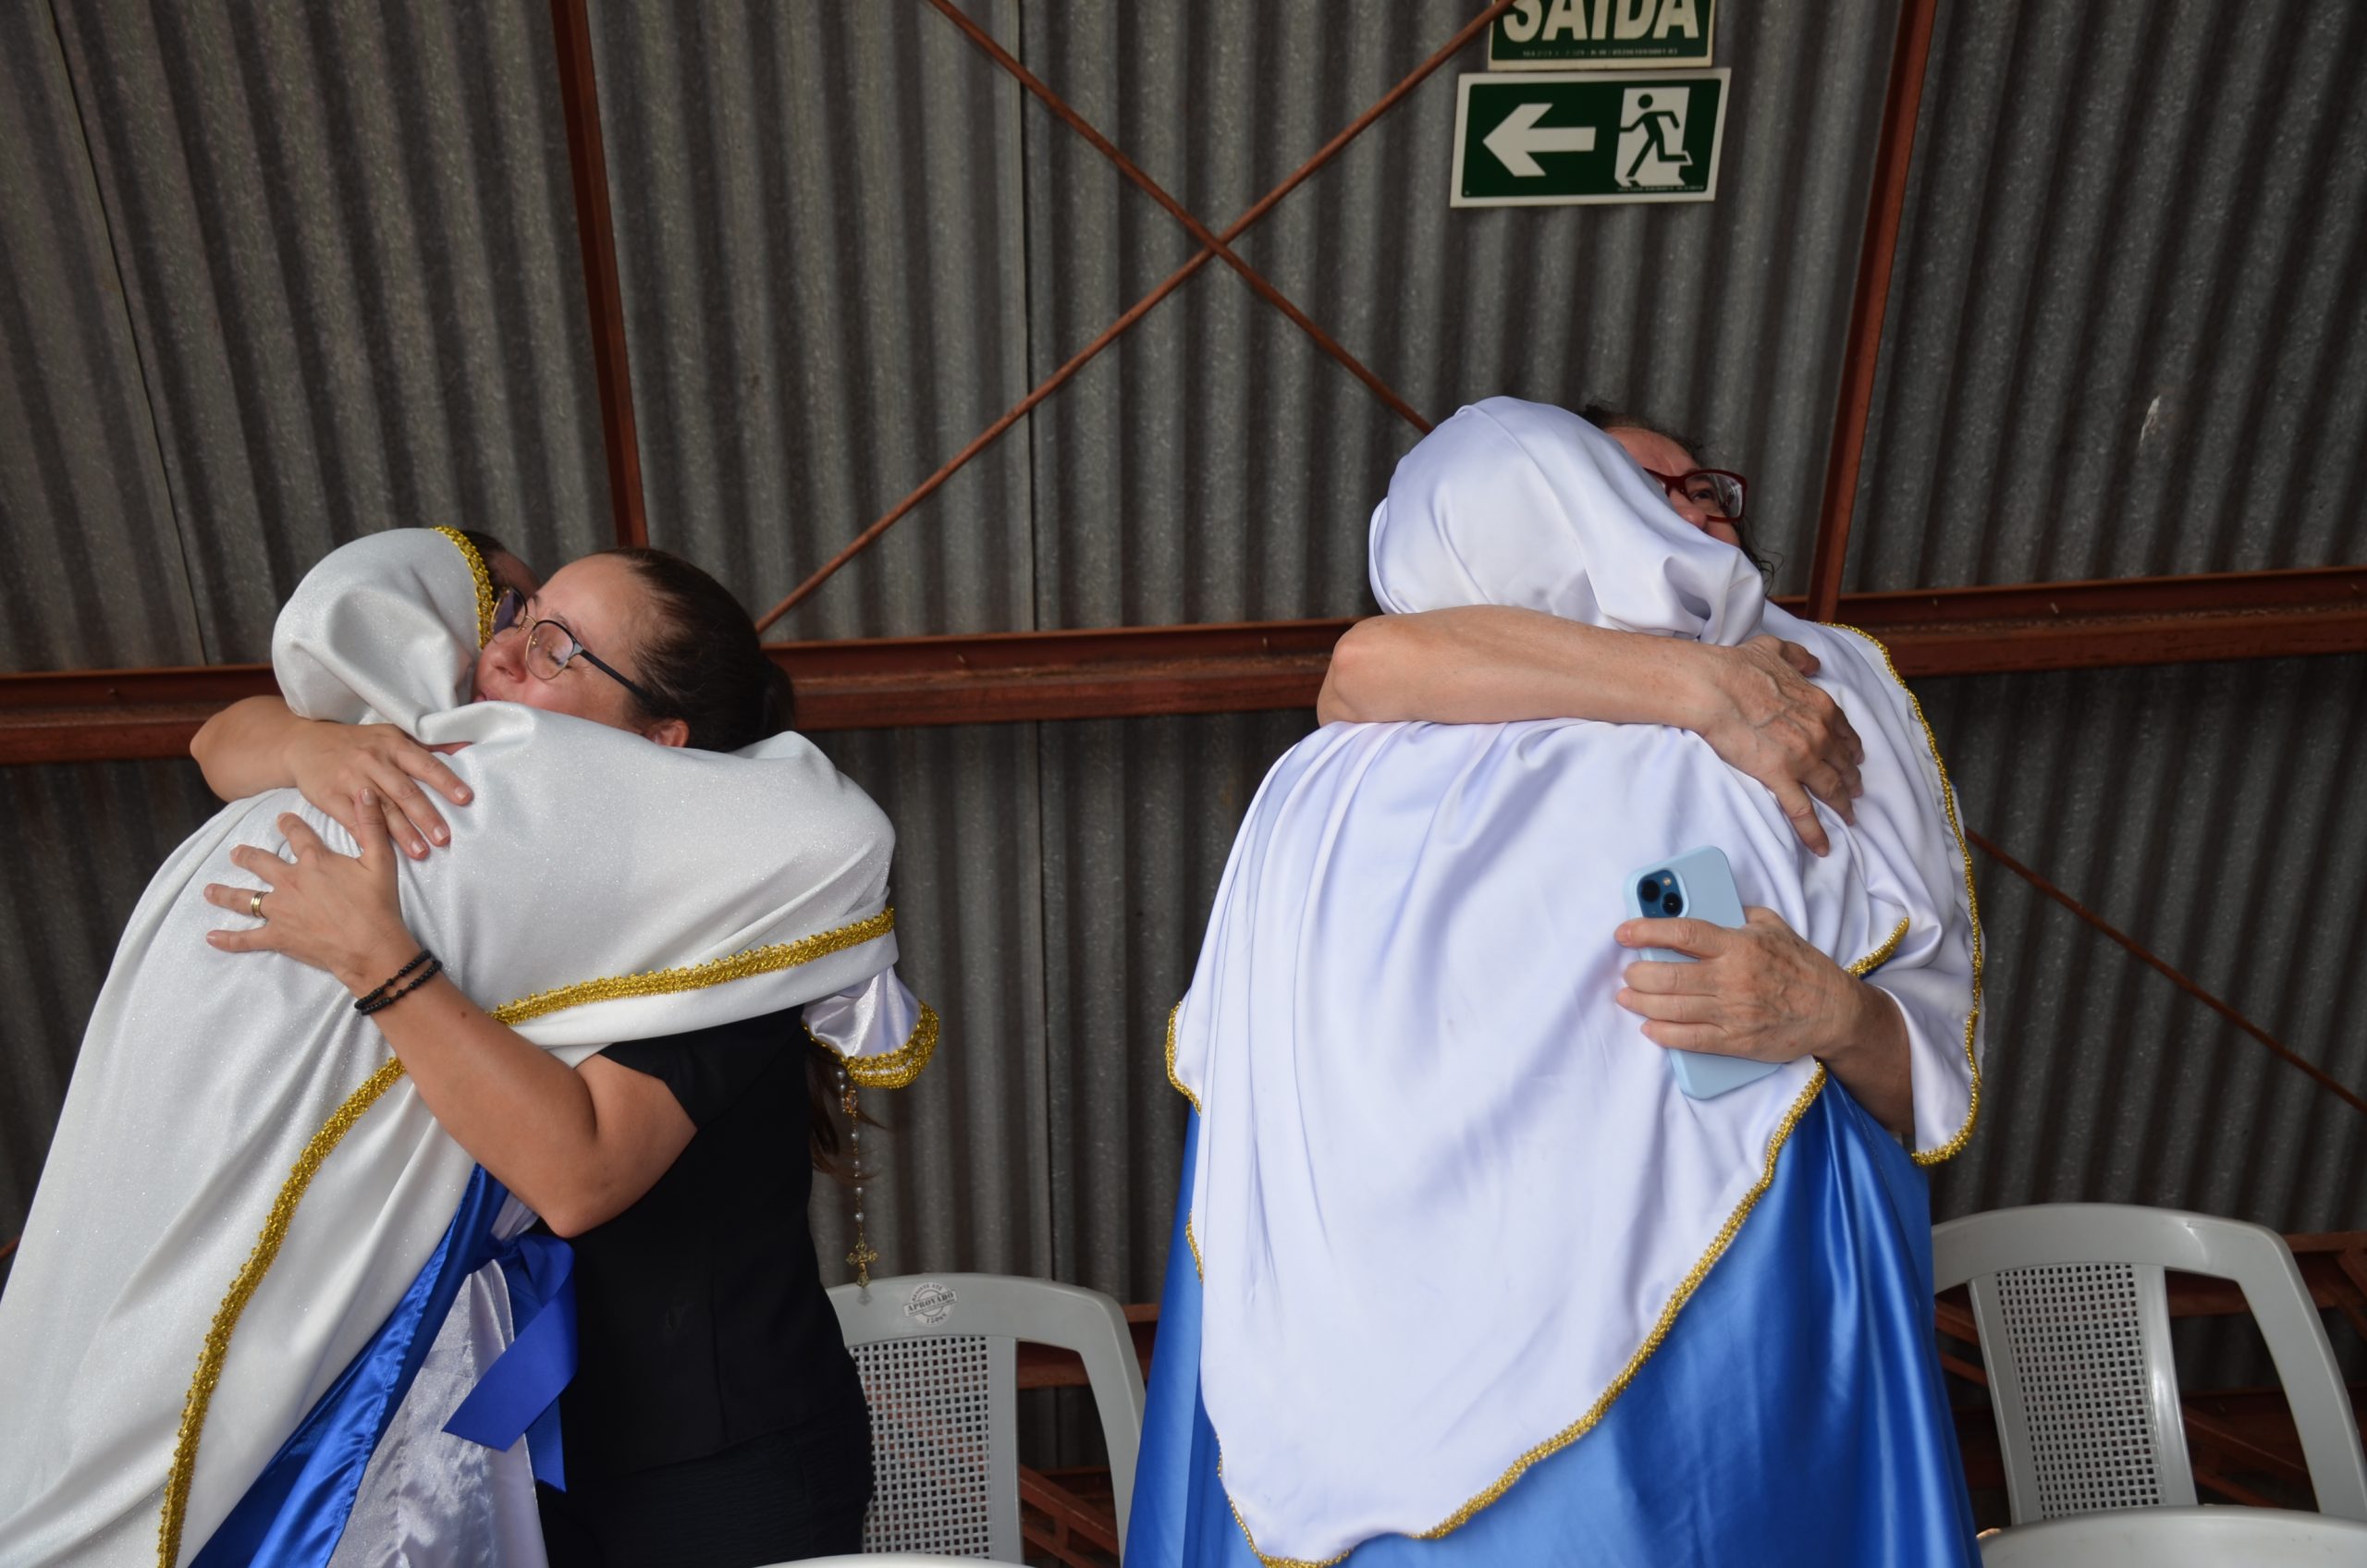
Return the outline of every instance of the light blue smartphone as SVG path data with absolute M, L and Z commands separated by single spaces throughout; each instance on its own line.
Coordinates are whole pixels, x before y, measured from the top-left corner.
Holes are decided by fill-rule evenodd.
M 1719 848 L 1701 847 L 1631 873 L 1626 879 L 1625 902 L 1631 916 L 1646 918 L 1688 916 L 1729 928 L 1741 928 L 1746 923 L 1743 906 L 1728 860 Z M 1774 1072 L 1780 1064 L 1709 1053 L 1670 1048 L 1666 1053 L 1681 1091 L 1694 1099 L 1712 1098 Z M 1667 949 L 1642 949 L 1644 958 L 1676 962 L 1698 962 L 1689 955 Z

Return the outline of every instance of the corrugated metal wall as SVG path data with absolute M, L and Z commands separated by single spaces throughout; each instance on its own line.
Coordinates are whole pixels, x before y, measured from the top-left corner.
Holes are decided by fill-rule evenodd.
M 1920 696 L 1945 746 L 1966 822 L 2341 1082 L 2367 1084 L 2367 818 L 2358 780 L 2367 765 L 2367 659 L 2349 657 L 1927 681 Z M 2367 1226 L 2367 1121 L 2053 901 L 1975 851 L 1989 961 L 1991 1087 L 1981 1133 L 1935 1180 L 1935 1204 L 1945 1214 L 2070 1197 L 2172 1205 L 2250 1219 L 2290 1231 Z
M 760 611 L 936 469 L 1026 391 L 1024 264 L 1016 87 L 937 15 L 913 5 L 779 6 L 751 0 L 685 7 L 664 0 L 603 0 L 591 7 L 651 541 L 699 558 Z M 800 637 L 1009 630 L 1029 626 L 1031 503 L 1025 444 L 1013 439 L 985 455 L 782 630 Z M 1007 28 L 1009 6 L 986 5 L 981 18 Z
M 0 301 L 0 572 L 15 603 L 0 615 L 0 668 L 202 663 L 194 606 L 175 538 L 171 507 L 112 244 L 63 51 L 46 7 L 19 6 L 0 10 L 0 251 L 8 285 Z
M 276 597 L 330 542 L 387 523 L 459 517 L 512 533 L 546 562 L 606 541 L 608 514 L 546 9 L 509 5 L 217 13 L 66 4 L 2 20 L 0 485 L 9 659 L 21 666 L 258 656 Z M 1185 235 L 920 5 L 676 6 L 596 0 L 592 9 L 652 532 L 768 604 L 1192 253 Z M 2358 557 L 2356 488 L 2358 390 L 2329 373 L 2357 338 L 2358 109 L 2294 53 L 2285 148 L 2336 164 L 2304 216 L 2271 161 L 2100 208 L 2060 171 L 2143 149 L 2123 124 L 2179 101 L 2143 72 L 2205 67 L 2177 42 L 2240 14 L 2214 3 L 2138 31 L 2126 6 L 1944 7 L 1855 570 L 1869 584 Z M 1182 1118 L 1159 1053 L 1240 809 L 1307 716 L 1285 714 L 852 734 L 827 745 L 897 819 L 906 968 L 949 1023 L 938 1065 L 885 1107 L 871 1231 L 889 1268 L 973 1267 L 1061 1275 L 1143 1300 L 1157 1291 Z M 1720 201 L 1705 207 L 1449 212 L 1452 69 L 1435 78 L 1242 242 L 1282 288 L 1432 416 L 1485 392 L 1613 397 L 1697 427 L 1744 468 L 1786 586 L 1804 572 L 1890 43 L 1887 4 L 1768 0 L 1722 18 L 1720 59 L 1736 72 Z M 1412 433 L 1223 269 L 1208 268 L 782 628 L 800 636 L 1347 613 L 1361 606 L 1364 517 Z M 2358 900 L 2360 874 L 2359 824 L 2339 811 L 2367 671 L 2349 660 L 1936 682 L 1928 694 L 1971 821 L 2350 1082 L 2362 1080 Z M 2198 1203 L 2289 1228 L 2367 1226 L 2358 1118 L 1986 865 L 1994 1050 L 1988 1128 L 1936 1185 L 1945 1211 L 2052 1195 Z M 1454 30 L 1467 3 L 1146 7 L 980 0 L 973 13 L 1194 210 L 1221 227 Z M 27 1001 L 0 1014 L 0 1236 L 18 1226 L 80 1025 L 146 872 L 208 809 L 187 765 L 11 770 L 0 838 L 0 985 Z M 2004 487 L 2006 411 L 2070 455 L 2158 389 L 2118 365 L 2176 364 L 2231 407 L 2319 398 L 2317 423 L 2262 412 L 2252 438 L 2306 459 L 2286 484 L 2235 438 L 2179 438 L 2170 477 L 2033 514 Z M 2270 241 L 2281 235 L 2276 312 L 2229 299 L 2228 270 L 2133 314 L 2112 286 L 2033 313 L 2028 302 L 2079 264 L 2148 277 Z M 2017 82 L 2041 69 L 2114 106 L 2036 118 Z M 2216 92 L 2266 92 L 2276 65 L 2235 50 Z M 2284 533 L 2211 533 L 2253 491 Z M 2356 24 L 2294 6 L 2299 35 L 2335 49 Z M 2192 230 L 2232 202 L 2243 214 L 2214 249 Z M 823 1198 L 825 1256 L 843 1251 L 844 1205 Z
M 2102 0 L 2087 5 L 1942 6 L 1936 29 L 1853 537 L 1850 586 L 1892 588 L 2312 566 L 2366 561 L 2367 381 L 2356 370 L 2367 349 L 2367 99 L 2353 89 L 2351 66 L 2367 47 L 2367 7 L 2298 0 Z
M 914 4 L 800 7 L 600 0 L 592 10 L 652 537 L 709 561 L 754 606 L 772 603 L 1196 251 L 1187 233 L 940 18 Z M 1432 418 L 1499 390 L 1569 401 L 1602 395 L 1650 409 L 1751 460 L 1763 532 L 1791 586 L 1805 573 L 1889 49 L 1890 6 L 1775 0 L 1724 18 L 1719 56 L 1737 70 L 1718 202 L 1696 205 L 1456 212 L 1446 205 L 1456 70 L 1442 70 L 1244 239 L 1242 253 Z M 1414 432 L 1222 266 L 1207 267 L 783 626 L 800 637 L 1285 618 L 1364 610 L 1365 517 Z M 1262 196 L 1469 19 L 1463 0 L 1277 7 L 1239 1 L 1133 8 L 1080 0 L 975 0 L 972 15 L 1190 209 L 1220 227 Z M 1806 72 L 1817 90 L 1796 96 L 1763 88 Z
M 608 510 L 548 17 L 536 6 L 381 7 L 352 3 L 302 7 L 59 4 L 53 8 L 74 119 L 41 159 L 94 186 L 112 254 L 92 258 L 128 321 L 144 406 L 126 423 L 147 440 L 171 517 L 152 504 L 102 582 L 178 587 L 198 631 L 169 655 L 196 663 L 264 657 L 273 613 L 303 571 L 334 544 L 390 525 L 437 523 L 491 528 L 546 560 L 583 552 L 607 537 Z M 67 386 L 120 353 L 114 336 L 95 333 L 43 367 L 44 381 Z M 95 663 L 137 664 L 147 657 L 131 644 L 85 653 Z M 10 27 L 43 31 L 50 7 L 16 7 Z M 105 596 L 74 585 L 71 602 Z M 13 300 L 39 299 L 12 278 Z

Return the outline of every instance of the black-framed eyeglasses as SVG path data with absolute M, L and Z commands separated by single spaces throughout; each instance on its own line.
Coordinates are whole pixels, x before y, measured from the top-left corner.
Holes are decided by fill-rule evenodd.
M 530 673 L 544 680 L 554 680 L 578 655 L 629 691 L 649 713 L 657 713 L 661 705 L 651 693 L 593 653 L 562 623 L 543 618 L 527 624 L 525 665 Z M 517 589 L 505 589 L 497 601 L 492 631 L 496 637 L 520 624 L 526 599 Z
M 1697 469 L 1674 475 L 1648 469 L 1644 472 L 1662 484 L 1671 498 L 1687 499 L 1715 520 L 1735 522 L 1743 519 L 1748 484 L 1743 475 L 1724 470 Z

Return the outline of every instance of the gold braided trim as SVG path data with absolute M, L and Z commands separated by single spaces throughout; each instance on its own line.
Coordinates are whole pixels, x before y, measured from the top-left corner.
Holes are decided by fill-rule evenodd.
M 308 1142 L 275 1200 L 258 1241 L 229 1288 L 206 1334 L 182 1416 L 167 1479 L 159 1529 L 159 1568 L 176 1568 L 202 1429 L 238 1321 L 275 1260 L 298 1206 L 315 1173 L 360 1117 L 404 1074 L 400 1062 L 391 1058 L 342 1103 Z M 489 1016 L 508 1025 L 591 1002 L 626 997 L 680 993 L 802 964 L 886 935 L 893 929 L 894 911 L 889 907 L 874 917 L 792 942 L 770 945 L 694 965 L 575 984 L 526 997 L 489 1011 Z M 909 1072 L 915 1076 L 935 1046 L 938 1030 L 936 1013 L 925 1006 L 914 1037 L 890 1061 L 914 1054 Z
M 1181 1081 L 1177 1072 L 1177 1024 L 1181 1005 L 1181 1000 L 1171 1011 L 1166 1030 L 1165 1049 L 1166 1071 L 1169 1082 L 1189 1102 L 1196 1113 L 1203 1110 L 1199 1098 Z
M 472 575 L 477 600 L 478 643 L 480 649 L 489 643 L 492 634 L 497 598 L 488 567 L 475 545 L 460 532 L 448 527 L 438 526 L 432 530 L 446 537 L 459 548 Z
M 201 1435 L 238 1321 L 276 1258 L 304 1193 L 325 1161 L 358 1121 L 404 1073 L 400 1061 L 390 1058 L 345 1100 L 309 1140 L 281 1186 L 255 1243 L 223 1300 L 205 1336 L 181 1417 L 166 1488 L 158 1537 L 158 1568 L 176 1568 Z
M 1960 1152 L 1969 1139 L 1981 1108 L 1981 1072 L 1974 1047 L 1982 1001 L 1983 950 L 1972 863 L 1960 824 L 1953 786 L 1935 737 L 1918 698 L 1898 673 L 1888 649 L 1877 639 L 1858 628 L 1831 622 L 1838 630 L 1850 632 L 1874 646 L 1890 676 L 1907 697 L 1916 721 L 1921 729 L 1942 783 L 1944 809 L 1962 859 L 1968 910 L 1972 926 L 1972 1000 L 1964 1032 L 1964 1053 L 1971 1076 L 1968 1109 L 1962 1125 L 1947 1142 L 1932 1150 L 1909 1152 L 1918 1165 L 1937 1165 Z
M 850 1078 L 857 1086 L 879 1089 L 901 1089 L 914 1083 L 932 1059 L 939 1042 L 941 1028 L 939 1015 L 928 1004 L 922 1002 L 914 1027 L 903 1045 L 892 1052 L 872 1057 L 850 1057 L 806 1027 L 807 1037 L 837 1058 Z
M 1903 916 L 1886 940 L 1871 952 L 1848 966 L 1846 973 L 1860 979 L 1894 956 L 1909 929 L 1909 921 Z
M 1641 1346 L 1592 1405 L 1576 1422 L 1524 1452 L 1490 1485 L 1438 1525 L 1412 1537 L 1434 1540 L 1453 1532 L 1498 1500 L 1531 1467 L 1576 1441 L 1598 1424 L 1663 1341 L 1681 1310 L 1735 1237 L 1750 1211 L 1772 1183 L 1780 1151 L 1826 1082 L 1825 1069 L 1820 1064 L 1770 1136 L 1761 1174 L 1724 1221 L 1708 1250 L 1679 1282 Z M 1265 1568 L 1331 1568 L 1347 1559 L 1348 1551 L 1325 1560 L 1305 1560 L 1270 1556 L 1260 1550 L 1228 1491 L 1227 1500 L 1238 1526 Z M 1220 1441 L 1219 1470 L 1221 1478 L 1221 1445 Z
M 1569 1427 L 1523 1453 L 1490 1485 L 1440 1524 L 1412 1537 L 1433 1540 L 1454 1531 L 1500 1498 L 1531 1467 L 1576 1441 L 1595 1427 L 1662 1342 L 1677 1315 L 1732 1242 L 1758 1201 L 1772 1184 L 1780 1151 L 1826 1082 L 1826 1070 L 1821 1062 L 1771 1135 L 1761 1174 L 1724 1221 L 1708 1249 L 1683 1278 L 1639 1349 L 1586 1414 Z M 1335 1568 L 1350 1552 L 1318 1561 L 1269 1556 L 1260 1549 L 1227 1489 L 1227 1503 L 1245 1540 L 1265 1568 Z M 1893 957 L 1909 931 L 1909 921 L 1903 917 L 1876 949 L 1846 967 L 1850 974 L 1862 977 Z M 1204 1117 L 1206 1109 L 1177 1074 L 1177 1028 L 1181 1001 L 1170 1012 L 1164 1047 L 1169 1082 Z M 1205 1264 L 1188 1213 L 1184 1230 L 1197 1274 L 1205 1285 Z M 1970 1117 L 1947 1149 L 1917 1160 L 1929 1164 L 1956 1152 L 1969 1134 Z M 1978 1011 L 1980 944 L 1975 918 L 1975 1017 Z M 1218 1472 L 1221 1482 L 1223 1454 L 1219 1441 Z M 1956 825 L 1952 794 L 1947 803 L 1952 827 Z M 1975 1069 L 1976 1108 L 1979 1072 Z
M 794 967 L 888 935 L 894 928 L 894 910 L 890 907 L 867 919 L 793 941 L 756 948 L 693 965 L 581 982 L 518 998 L 489 1011 L 489 1016 L 505 1024 L 513 1024 L 578 1006 L 623 998 L 674 994 Z

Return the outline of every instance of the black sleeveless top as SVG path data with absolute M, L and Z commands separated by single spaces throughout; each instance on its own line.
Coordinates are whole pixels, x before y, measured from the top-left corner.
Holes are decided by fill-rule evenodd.
M 682 1153 L 644 1195 L 622 1213 L 574 1239 L 579 1322 L 579 1370 L 559 1403 L 569 1486 L 707 1456 L 753 1438 L 794 1428 L 823 1438 L 834 1427 L 867 1459 L 867 1424 L 861 1388 L 822 1283 L 806 1213 L 814 1179 L 808 1146 L 807 1043 L 798 1009 L 682 1035 L 609 1047 L 607 1060 L 662 1080 L 699 1130 Z

